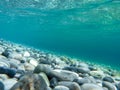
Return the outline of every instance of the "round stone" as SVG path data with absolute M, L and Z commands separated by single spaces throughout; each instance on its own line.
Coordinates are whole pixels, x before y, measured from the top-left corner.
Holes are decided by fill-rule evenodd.
M 105 81 L 113 83 L 114 81 L 112 77 L 107 77 L 107 76 L 103 78 L 103 81 Z
M 57 86 L 52 90 L 69 90 L 69 88 L 64 86 Z
M 103 90 L 103 88 L 95 84 L 90 83 L 86 83 L 81 86 L 82 90 Z

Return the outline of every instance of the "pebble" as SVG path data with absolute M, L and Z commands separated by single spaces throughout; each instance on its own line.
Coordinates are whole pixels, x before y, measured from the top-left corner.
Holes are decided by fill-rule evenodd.
M 25 51 L 23 55 L 25 57 L 30 57 L 30 53 L 26 51 Z
M 65 81 L 73 81 L 73 80 L 78 78 L 79 76 L 77 73 L 65 70 L 54 69 L 56 70 L 52 70 L 51 73 L 52 76 L 57 78 L 62 81 L 62 80 Z
M 52 69 L 50 65 L 43 64 L 39 64 L 35 67 L 34 72 L 34 73 L 38 73 L 43 72 L 47 74 L 48 75 L 51 73 Z
M 115 82 L 114 81 L 113 78 L 107 76 L 103 78 L 103 81 L 107 81 L 111 83 Z
M 113 84 L 109 82 L 105 81 L 104 80 L 102 84 L 104 88 L 105 87 L 109 89 L 107 90 L 117 90 L 116 86 Z
M 39 74 L 42 78 L 43 78 L 47 86 L 50 86 L 50 83 L 48 78 L 46 74 L 42 72 Z
M 50 81 L 50 87 L 54 88 L 54 87 L 58 85 L 58 81 L 57 78 L 53 77 Z
M 120 82 L 116 85 L 118 90 L 120 90 Z
M 0 79 L 5 80 L 9 78 L 8 75 L 4 74 L 0 74 Z
M 90 71 L 90 75 L 96 78 L 101 79 L 104 77 L 105 77 L 105 75 L 103 71 Z
M 38 64 L 38 62 L 36 60 L 32 59 L 28 62 L 32 65 L 35 66 L 39 65 Z
M 62 81 L 57 84 L 65 86 L 67 87 L 71 90 L 81 90 L 81 87 L 75 82 L 66 81 Z
M 78 70 L 79 73 L 89 73 L 90 71 L 88 67 L 79 67 Z
M 16 70 L 4 67 L 0 67 L 0 74 L 6 74 L 11 78 L 13 78 L 15 76 L 16 72 Z
M 13 53 L 10 53 L 8 57 L 14 59 L 22 60 L 22 54 L 15 52 L 11 52 Z
M 0 53 L 1 55 L 4 51 L 4 50 L 1 46 L 0 48 Z
M 70 90 L 68 87 L 59 85 L 60 86 L 56 86 L 53 90 Z
M 81 79 L 78 78 L 76 79 L 74 79 L 73 82 L 77 82 L 79 85 L 83 85 L 85 83 L 90 83 L 91 81 L 87 78 L 81 78 L 83 79 L 79 78 Z
M 17 80 L 13 79 L 8 79 L 4 81 L 5 89 L 6 90 L 10 90 L 13 86 L 13 85 L 17 83 Z
M 86 83 L 81 86 L 82 90 L 105 90 L 103 88 L 95 84 L 90 83 Z
M 35 66 L 34 66 L 29 63 L 25 63 L 24 66 L 25 70 L 28 71 L 33 71 L 35 68 Z

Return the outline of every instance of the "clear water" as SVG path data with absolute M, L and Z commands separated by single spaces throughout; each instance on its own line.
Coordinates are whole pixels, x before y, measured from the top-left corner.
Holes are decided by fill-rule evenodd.
M 100 63 L 108 65 L 111 65 L 112 67 L 119 68 L 120 66 L 120 1 L 118 0 L 0 0 L 0 38 L 1 38 L 12 41 L 18 43 L 24 44 L 40 49 L 48 50 L 60 54 L 78 58 L 92 62 Z

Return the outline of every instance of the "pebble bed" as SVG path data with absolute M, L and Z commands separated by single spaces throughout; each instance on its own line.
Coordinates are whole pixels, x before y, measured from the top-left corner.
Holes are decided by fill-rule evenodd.
M 120 76 L 118 72 L 109 68 L 105 68 L 92 64 L 73 59 L 65 56 L 59 56 L 49 53 L 45 52 L 32 48 L 27 47 L 17 44 L 9 42 L 4 40 L 0 40 L 0 90 L 120 90 Z

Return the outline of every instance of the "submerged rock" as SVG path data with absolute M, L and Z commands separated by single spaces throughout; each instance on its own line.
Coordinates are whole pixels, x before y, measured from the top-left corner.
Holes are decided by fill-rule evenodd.
M 109 82 L 105 81 L 104 80 L 102 84 L 104 88 L 105 87 L 109 89 L 107 90 L 117 90 L 116 86 L 113 84 Z
M 103 88 L 95 84 L 90 83 L 86 83 L 81 86 L 82 90 L 105 90 Z
M 65 86 L 67 87 L 71 90 L 81 90 L 80 86 L 75 82 L 66 81 L 62 81 L 57 84 Z
M 4 51 L 4 50 L 1 46 L 0 48 L 0 53 L 1 55 Z
M 90 71 L 90 75 L 96 78 L 97 78 L 101 79 L 105 76 L 103 71 L 99 70 L 101 71 Z
M 45 81 L 42 76 L 35 74 L 30 73 L 28 74 L 27 74 L 20 78 L 20 80 L 9 90 L 46 90 L 47 86 L 48 87 L 46 83 L 45 82 Z
M 34 73 L 38 73 L 43 72 L 47 74 L 47 75 L 51 73 L 52 69 L 50 65 L 42 64 L 40 64 L 36 66 L 34 70 Z
M 70 90 L 68 87 L 59 85 L 60 86 L 56 86 L 53 90 Z
M 83 79 L 76 78 L 78 79 L 74 79 L 73 81 L 78 83 L 79 85 L 83 85 L 85 83 L 90 83 L 91 81 L 87 78 L 81 78 Z
M 54 87 L 58 85 L 58 81 L 57 78 L 53 77 L 50 81 L 50 87 L 54 88 Z
M 9 60 L 5 57 L 1 55 L 0 56 L 0 66 L 3 67 L 10 67 Z
M 25 57 L 30 57 L 30 53 L 27 51 L 25 51 L 23 55 Z
M 111 83 L 115 82 L 114 81 L 113 78 L 109 77 L 105 77 L 104 76 L 103 81 L 107 81 Z
M 39 74 L 42 78 L 43 78 L 47 86 L 50 86 L 50 83 L 46 74 L 42 72 Z
M 3 82 L 5 86 L 5 90 L 10 90 L 13 86 L 13 85 L 17 83 L 17 80 L 13 79 L 8 79 Z
M 16 70 L 4 67 L 0 67 L 0 74 L 7 74 L 9 77 L 13 78 L 15 76 L 16 72 Z
M 73 81 L 73 80 L 78 78 L 79 76 L 77 73 L 65 70 L 54 69 L 56 70 L 52 70 L 51 73 L 52 76 L 57 78 L 62 81 L 62 80 L 67 81 Z
M 118 90 L 120 90 L 120 82 L 116 85 Z

